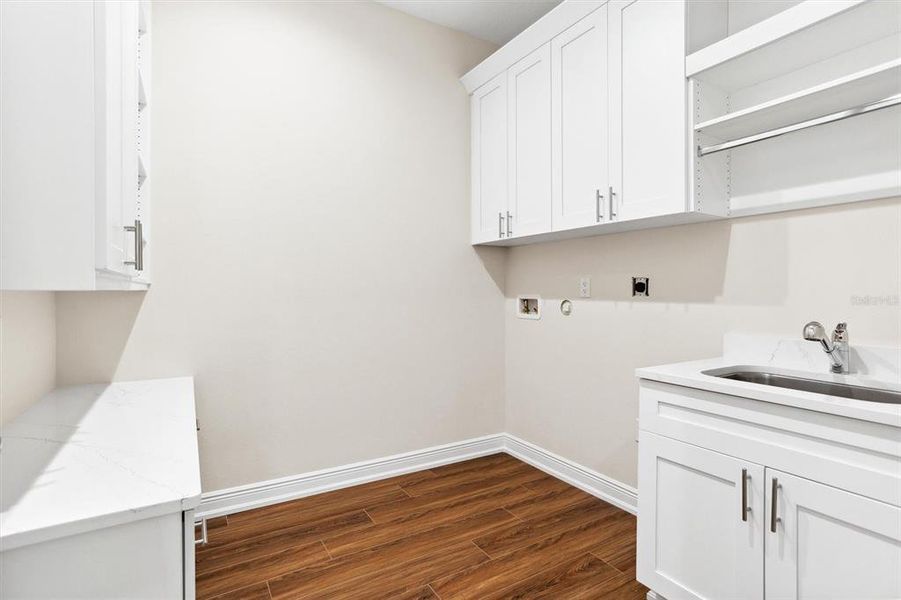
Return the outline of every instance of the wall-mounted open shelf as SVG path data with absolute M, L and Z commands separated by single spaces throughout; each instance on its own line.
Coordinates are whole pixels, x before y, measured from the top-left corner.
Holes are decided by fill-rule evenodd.
M 688 77 L 713 85 L 726 92 L 740 89 L 781 76 L 901 31 L 898 3 L 893 0 L 832 0 L 803 2 L 765 20 L 690 54 L 686 59 L 686 73 Z
M 889 197 L 901 194 L 901 137 L 897 134 L 901 113 L 901 2 L 894 0 L 806 0 L 721 39 L 685 57 L 693 106 L 689 117 L 695 151 L 692 161 L 694 203 L 725 202 L 731 216 L 756 214 Z M 720 23 L 719 32 L 728 32 L 728 24 Z
M 821 120 L 830 115 L 844 114 L 846 118 L 863 112 L 853 113 L 854 109 L 873 106 L 901 94 L 901 59 L 895 59 L 888 62 L 734 112 L 698 123 L 694 127 L 695 132 L 720 141 L 750 138 L 770 132 L 783 130 Z M 701 155 L 708 153 L 701 151 Z

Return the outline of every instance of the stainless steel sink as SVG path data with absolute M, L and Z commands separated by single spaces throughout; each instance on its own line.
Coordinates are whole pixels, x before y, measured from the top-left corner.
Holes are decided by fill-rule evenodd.
M 901 404 L 901 392 L 883 389 L 832 382 L 822 381 L 763 371 L 727 370 L 714 370 L 706 373 L 717 377 L 751 383 L 778 387 L 871 402 L 894 404 Z

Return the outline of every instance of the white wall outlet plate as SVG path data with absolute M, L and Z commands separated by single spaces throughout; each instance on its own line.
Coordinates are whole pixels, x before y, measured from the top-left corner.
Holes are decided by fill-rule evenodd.
M 536 320 L 541 318 L 542 301 L 539 295 L 521 295 L 517 296 L 516 307 L 516 314 L 517 318 Z
M 582 298 L 591 298 L 591 280 L 589 276 L 584 276 L 580 278 L 579 285 L 579 296 Z

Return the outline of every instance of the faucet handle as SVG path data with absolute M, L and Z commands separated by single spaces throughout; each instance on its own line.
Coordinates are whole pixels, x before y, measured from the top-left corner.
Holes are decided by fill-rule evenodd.
M 832 337 L 833 342 L 840 342 L 847 343 L 848 339 L 847 322 L 839 322 L 836 326 L 833 332 Z

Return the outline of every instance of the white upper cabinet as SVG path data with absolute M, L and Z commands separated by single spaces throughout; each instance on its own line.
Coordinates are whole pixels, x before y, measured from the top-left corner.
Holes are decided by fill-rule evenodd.
M 551 55 L 550 44 L 546 44 L 510 68 L 508 72 L 508 174 L 509 179 L 507 219 L 508 233 L 512 237 L 540 233 L 550 230 L 551 224 L 551 91 Z
M 686 3 L 680 1 L 638 0 L 616 0 L 609 3 L 610 25 L 610 80 L 611 166 L 614 219 L 625 220 L 684 212 L 687 208 L 687 176 L 685 46 Z
M 840 600 L 850 598 L 863 598 L 875 600 L 901 598 L 901 508 L 771 469 L 766 469 L 766 488 L 768 493 L 766 548 L 766 599 L 771 600 Z
M 592 225 L 609 219 L 608 114 L 607 5 L 599 8 L 553 39 L 551 43 L 551 80 L 554 110 L 552 116 L 553 164 L 552 168 L 553 190 L 553 229 L 557 231 Z
M 901 195 L 901 136 L 897 136 L 901 96 L 901 2 L 890 0 L 803 0 L 775 3 L 720 0 L 566 0 L 461 78 L 473 98 L 473 244 L 513 245 Z M 475 158 L 501 130 L 474 129 L 486 96 L 501 85 L 499 78 L 508 80 L 507 160 Z M 498 168 L 508 185 L 506 200 L 481 196 L 500 187 L 489 168 Z M 545 47 L 550 44 L 550 109 L 545 105 L 544 82 Z M 544 144 L 549 126 L 551 151 L 548 164 Z M 550 171 L 549 223 L 545 185 Z
M 149 257 L 145 251 L 149 234 L 149 82 L 150 69 L 149 2 L 45 2 L 11 1 L 0 3 L 0 149 L 3 159 L 0 163 L 0 290 L 33 290 L 145 289 L 149 282 Z
M 507 217 L 507 157 L 508 151 L 507 128 L 507 73 L 502 73 L 475 91 L 471 96 L 472 177 L 472 239 L 474 243 L 498 240 L 506 236 L 508 228 Z

